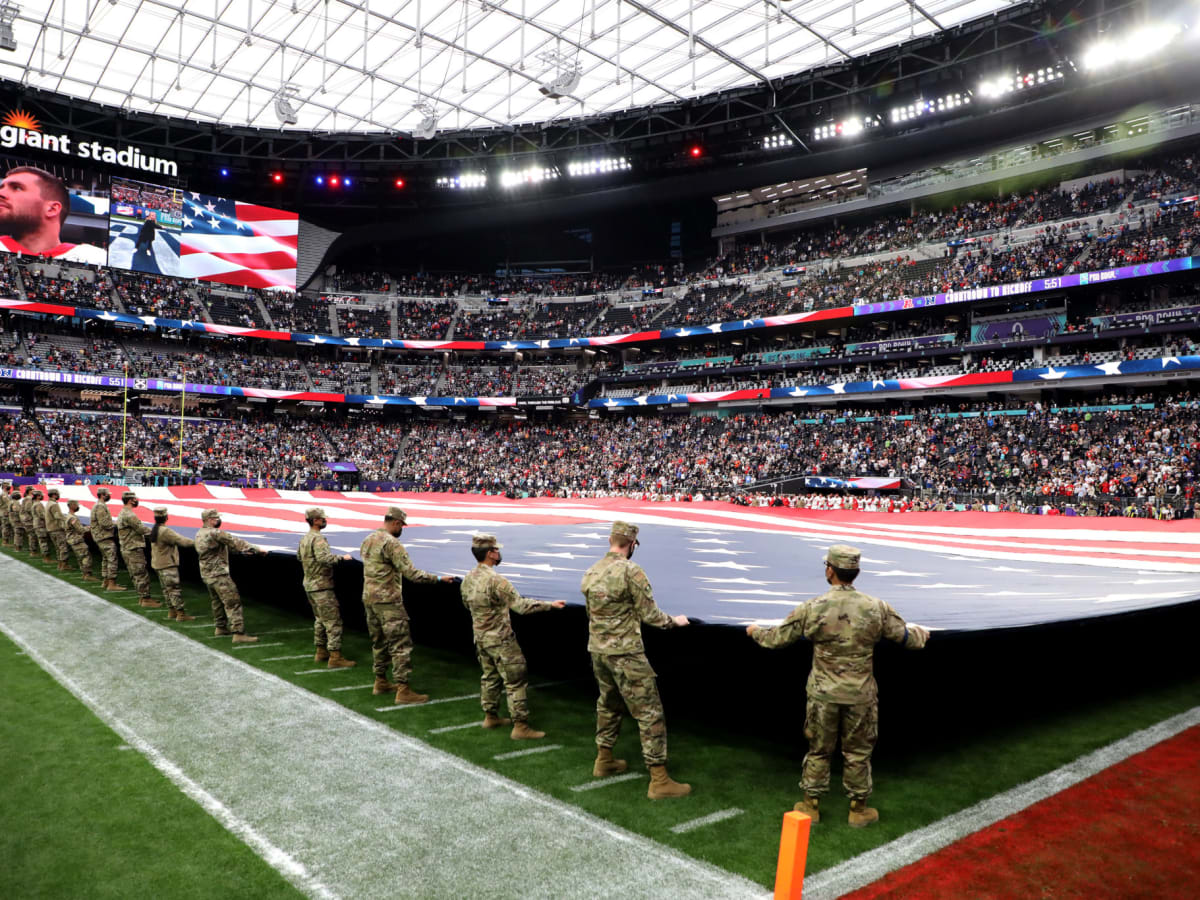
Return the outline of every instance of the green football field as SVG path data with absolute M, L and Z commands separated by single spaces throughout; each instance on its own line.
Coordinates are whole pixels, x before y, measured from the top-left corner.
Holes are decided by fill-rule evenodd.
M 667 713 L 674 778 L 693 784 L 692 797 L 650 803 L 634 725 L 627 720 L 616 752 L 641 776 L 594 790 L 571 790 L 591 781 L 595 692 L 591 682 L 548 682 L 531 673 L 532 724 L 548 732 L 543 742 L 512 743 L 506 729 L 490 732 L 472 726 L 482 718 L 477 697 L 479 675 L 475 659 L 456 652 L 417 646 L 413 684 L 441 702 L 383 712 L 391 698 L 372 696 L 367 636 L 348 631 L 342 652 L 360 663 L 355 669 L 329 671 L 312 662 L 311 619 L 246 597 L 247 630 L 260 636 L 260 645 L 237 649 L 198 622 L 167 623 L 164 610 L 141 610 L 133 593 L 105 595 L 70 572 L 65 579 L 138 613 L 396 730 L 619 825 L 768 887 L 773 884 L 781 816 L 798 797 L 796 784 L 803 747 L 741 737 L 729 715 L 717 710 L 701 721 Z M 12 811 L 0 842 L 0 853 L 21 896 L 271 896 L 296 893 L 288 883 L 133 751 L 119 749 L 122 740 L 7 640 L 0 643 L 5 728 L 0 732 L 5 808 Z M 885 733 L 874 763 L 879 826 L 858 831 L 845 826 L 847 802 L 836 787 L 821 808 L 825 820 L 812 831 L 807 871 L 819 871 L 1057 768 L 1097 748 L 1192 707 L 1200 691 L 1200 675 L 1161 686 L 1074 703 L 1069 714 L 1030 715 L 963 733 L 951 721 L 919 751 L 889 756 Z M 208 598 L 198 585 L 184 585 L 190 613 L 208 615 Z M 560 745 L 557 751 L 499 760 L 496 755 L 539 745 Z M 677 826 L 716 813 L 713 823 L 681 830 Z M 52 567 L 21 554 L 21 561 L 62 578 Z M 64 859 L 82 854 L 89 866 L 64 866 Z M 90 871 L 87 885 L 73 881 L 71 872 Z M 794 704 L 793 715 L 802 715 L 802 699 Z

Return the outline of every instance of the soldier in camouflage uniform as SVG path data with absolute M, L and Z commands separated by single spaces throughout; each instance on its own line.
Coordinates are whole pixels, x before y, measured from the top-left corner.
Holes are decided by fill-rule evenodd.
M 230 549 L 241 553 L 266 555 L 267 551 L 256 547 L 241 539 L 219 530 L 222 523 L 219 512 L 215 509 L 207 509 L 201 512 L 202 527 L 197 533 L 195 540 L 201 577 L 209 591 L 215 626 L 215 635 L 219 636 L 232 634 L 232 643 L 255 643 L 259 638 L 244 634 L 243 608 L 237 588 L 230 575 L 228 555 Z
M 34 494 L 35 488 L 31 485 L 27 485 L 22 499 L 17 505 L 17 510 L 26 542 L 26 548 L 29 555 L 36 557 L 38 550 L 36 535 L 33 529 L 32 506 L 34 502 Z
M 481 703 L 485 716 L 482 727 L 491 729 L 512 723 L 511 739 L 541 739 L 546 733 L 528 727 L 528 708 L 526 694 L 528 683 L 526 661 L 512 629 L 510 610 L 523 614 L 563 608 L 565 601 L 542 601 L 521 596 L 506 579 L 494 570 L 502 561 L 502 546 L 493 534 L 473 535 L 471 551 L 478 564 L 463 580 L 461 587 L 463 603 L 471 614 L 475 647 L 483 672 L 481 683 Z M 511 719 L 497 716 L 502 685 L 506 692 Z
M 304 575 L 303 586 L 314 613 L 314 639 L 316 650 L 314 662 L 326 661 L 329 669 L 353 667 L 356 663 L 341 655 L 343 624 L 334 585 L 333 568 L 339 561 L 351 561 L 349 553 L 340 557 L 334 554 L 321 532 L 328 524 L 323 508 L 310 508 L 304 513 L 310 529 L 300 540 L 298 555 Z
M 142 523 L 134 511 L 140 503 L 134 491 L 125 491 L 122 495 L 123 508 L 116 522 L 121 554 L 139 597 L 139 605 L 149 608 L 161 608 L 162 603 L 152 599 L 150 578 L 148 572 L 145 555 L 145 540 L 151 529 Z
M 51 556 L 51 544 L 46 525 L 46 508 L 44 504 L 44 496 L 41 491 L 35 489 L 33 496 L 34 501 L 29 508 L 32 526 L 42 558 L 43 562 L 50 563 L 54 561 Z
M 12 543 L 13 537 L 13 530 L 11 518 L 11 495 L 12 485 L 5 482 L 0 488 L 0 540 L 7 545 Z
M 66 538 L 65 527 L 65 518 L 60 505 L 60 492 L 53 488 L 48 491 L 49 499 L 45 509 L 47 533 L 57 552 L 58 571 L 66 571 L 68 567 L 69 555 L 69 546 Z
M 870 759 L 877 736 L 878 711 L 876 682 L 873 676 L 873 646 L 883 637 L 915 650 L 924 647 L 930 633 L 924 627 L 907 624 L 889 604 L 858 591 L 852 584 L 859 573 L 861 551 L 846 544 L 831 545 L 824 559 L 825 576 L 831 590 L 798 606 L 778 627 L 765 628 L 749 625 L 746 632 L 763 647 L 779 648 L 806 637 L 813 645 L 813 663 L 808 681 L 805 732 L 810 748 L 804 760 L 801 786 L 806 797 L 793 808 L 819 822 L 819 798 L 830 786 L 830 760 L 840 735 L 842 745 L 844 787 L 851 800 L 848 824 L 862 828 L 878 820 L 878 812 L 865 804 L 872 791 Z
M 118 568 L 117 551 L 114 540 L 114 523 L 107 505 L 111 495 L 107 487 L 100 487 L 97 492 L 98 499 L 90 513 L 89 530 L 101 556 L 101 575 L 104 588 L 108 591 L 121 591 L 121 586 L 117 581 Z
M 595 776 L 620 773 L 627 768 L 625 761 L 612 758 L 612 749 L 618 739 L 622 714 L 627 710 L 638 723 L 643 756 L 652 776 L 647 795 L 652 799 L 686 796 L 691 786 L 673 781 L 666 770 L 667 750 L 665 719 L 653 672 L 645 654 L 641 633 L 642 623 L 661 628 L 683 627 L 688 624 L 687 616 L 669 616 L 655 605 L 651 586 L 643 569 L 630 561 L 638 542 L 638 526 L 617 520 L 611 528 L 609 552 L 586 572 L 580 586 L 586 600 L 589 623 L 589 651 L 599 690 L 596 737 L 598 753 L 593 772 Z
M 398 507 L 388 507 L 382 527 L 374 531 L 364 540 L 360 551 L 364 569 L 363 599 L 368 629 L 372 640 L 375 694 L 383 694 L 395 689 L 395 702 L 402 704 L 425 703 L 430 697 L 410 689 L 412 643 L 408 618 L 402 595 L 402 579 L 425 584 L 454 581 L 453 576 L 439 576 L 416 568 L 398 538 L 406 522 L 406 512 Z M 386 677 L 389 662 L 393 668 L 397 682 L 389 682 Z
M 65 521 L 65 533 L 69 548 L 76 555 L 83 581 L 92 581 L 91 570 L 91 559 L 84 535 L 85 531 L 77 515 L 80 506 L 77 500 L 69 500 L 68 505 L 68 514 Z
M 159 506 L 153 509 L 155 523 L 150 532 L 151 554 L 150 566 L 157 574 L 163 591 L 164 599 L 169 608 L 167 619 L 179 621 L 194 621 L 195 617 L 187 614 L 182 596 L 181 583 L 179 571 L 179 547 L 194 547 L 194 541 L 183 537 L 165 525 L 168 519 L 168 508 Z
M 21 506 L 22 498 L 19 490 L 14 487 L 9 495 L 9 519 L 13 534 L 14 549 L 21 550 L 26 541 L 26 530 Z

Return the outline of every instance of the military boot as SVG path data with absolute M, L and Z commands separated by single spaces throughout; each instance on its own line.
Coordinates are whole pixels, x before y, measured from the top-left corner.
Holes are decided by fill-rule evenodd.
M 611 748 L 599 747 L 592 774 L 597 777 L 624 773 L 628 768 L 626 760 L 614 759 Z
M 331 669 L 348 668 L 356 666 L 356 662 L 343 657 L 340 651 L 328 651 L 328 662 L 327 667 Z
M 323 662 L 328 661 L 330 657 L 330 653 L 326 647 L 317 647 L 314 657 L 314 662 Z
M 514 725 L 510 737 L 513 740 L 538 739 L 545 737 L 545 732 L 532 729 L 528 726 L 527 722 L 518 720 Z
M 188 621 L 194 621 L 197 617 L 187 614 L 184 609 L 179 609 L 174 611 L 175 613 L 174 619 L 179 622 Z
M 794 811 L 807 815 L 813 824 L 818 823 L 820 819 L 819 808 L 819 798 L 815 796 L 807 796 L 794 805 Z
M 149 597 L 139 599 L 139 605 L 148 608 L 160 608 L 164 605 L 162 603 Z
M 486 712 L 482 727 L 486 729 L 494 729 L 500 727 L 511 725 L 512 721 L 510 718 L 498 716 L 495 712 Z
M 217 626 L 214 631 L 214 636 L 227 636 L 232 633 L 225 627 L 221 626 Z
M 865 800 L 851 800 L 848 818 L 848 822 L 850 826 L 858 828 L 866 827 L 879 820 L 879 815 L 876 809 L 868 807 Z
M 167 620 L 175 620 L 176 616 L 176 611 L 173 609 L 169 609 L 167 615 Z
M 259 640 L 257 636 L 253 636 L 242 633 L 234 633 L 232 639 L 232 644 L 251 643 L 255 643 Z
M 670 778 L 665 765 L 653 765 L 649 767 L 651 780 L 648 789 L 647 795 L 649 799 L 662 799 L 686 796 L 692 791 L 689 784 L 677 783 Z
M 396 692 L 400 687 L 396 684 L 391 682 L 385 677 L 376 676 L 373 688 L 373 695 L 379 695 L 388 694 Z
M 429 701 L 429 696 L 413 691 L 408 684 L 398 684 L 394 701 L 396 704 L 409 705 L 421 704 Z
M 122 586 L 114 580 L 108 580 L 104 582 L 104 590 L 108 592 L 117 592 L 123 590 Z
M 81 575 L 81 580 L 85 582 L 91 582 L 97 579 L 92 576 L 83 572 Z

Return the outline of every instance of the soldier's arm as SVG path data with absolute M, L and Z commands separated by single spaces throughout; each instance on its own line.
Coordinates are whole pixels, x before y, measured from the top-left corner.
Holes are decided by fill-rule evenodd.
M 324 565 L 333 566 L 341 559 L 333 553 L 327 540 L 323 536 L 319 536 L 311 543 L 311 548 L 314 559 L 319 563 Z
M 753 627 L 748 632 L 751 637 L 762 646 L 772 649 L 787 646 L 804 637 L 804 630 L 807 623 L 809 604 L 805 602 L 796 607 L 779 626 L 769 627 Z
M 434 583 L 440 580 L 439 576 L 416 568 L 403 545 L 397 540 L 391 540 L 384 545 L 383 554 L 388 558 L 405 579 L 417 583 Z
M 653 596 L 652 588 L 648 578 L 640 566 L 635 564 L 630 567 L 627 576 L 627 583 L 633 596 L 635 608 L 641 621 L 648 625 L 661 628 L 671 628 L 676 627 L 675 619 L 656 606 Z
M 497 577 L 495 590 L 497 594 L 507 605 L 513 611 L 519 614 L 527 614 L 550 610 L 554 608 L 552 603 L 531 598 L 527 598 L 520 595 L 508 580 L 502 577 Z
M 219 531 L 215 531 L 215 537 L 218 542 L 237 552 L 247 554 L 251 554 L 260 552 L 258 548 L 242 539 L 227 532 Z
M 924 647 L 929 636 L 928 630 L 918 625 L 909 625 L 886 601 L 878 601 L 881 607 L 882 619 L 882 635 L 886 638 L 902 645 L 907 649 L 920 649 Z
M 169 545 L 180 547 L 194 547 L 194 540 L 184 537 L 170 529 L 160 529 L 159 538 Z

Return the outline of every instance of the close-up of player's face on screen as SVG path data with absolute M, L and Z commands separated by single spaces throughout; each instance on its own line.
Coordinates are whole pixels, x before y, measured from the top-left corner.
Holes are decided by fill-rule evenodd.
M 8 171 L 0 182 L 0 232 L 36 252 L 34 245 L 50 241 L 49 246 L 60 244 L 59 235 L 70 204 L 67 192 L 61 181 L 49 173 L 29 167 L 18 167 Z

